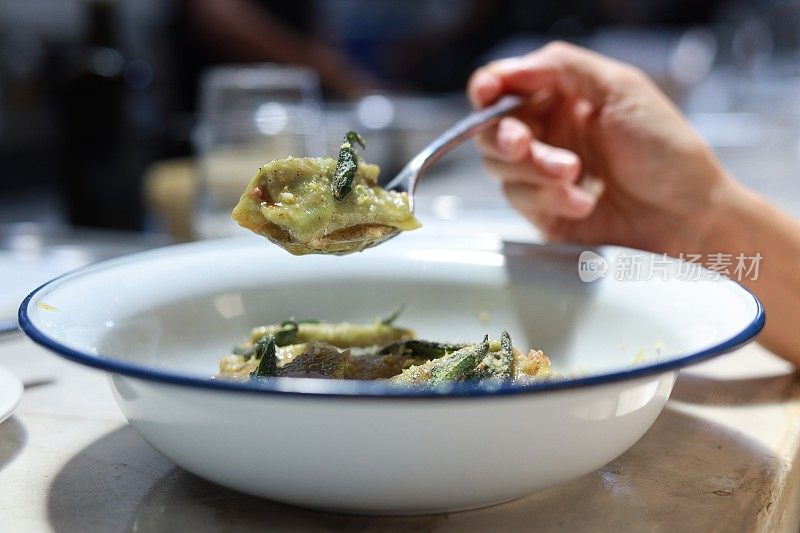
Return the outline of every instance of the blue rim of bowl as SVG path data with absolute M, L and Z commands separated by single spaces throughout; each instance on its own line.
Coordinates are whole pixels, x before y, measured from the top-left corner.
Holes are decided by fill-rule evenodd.
M 290 395 L 312 398 L 353 398 L 357 397 L 390 399 L 413 398 L 459 398 L 514 395 L 583 388 L 640 378 L 677 370 L 733 351 L 749 342 L 761 331 L 765 323 L 765 313 L 762 302 L 747 288 L 732 280 L 728 280 L 751 297 L 756 306 L 756 313 L 750 322 L 738 333 L 715 345 L 683 356 L 649 364 L 636 365 L 617 371 L 561 380 L 557 379 L 526 384 L 505 383 L 491 388 L 473 383 L 458 383 L 443 388 L 402 388 L 377 381 L 355 380 L 333 380 L 302 378 L 262 378 L 257 384 L 196 377 L 129 363 L 98 354 L 89 354 L 69 347 L 48 336 L 34 325 L 28 314 L 28 307 L 35 296 L 63 278 L 77 274 L 108 261 L 101 261 L 64 274 L 42 285 L 30 293 L 21 304 L 18 313 L 19 328 L 33 341 L 66 359 L 111 373 L 154 382 L 208 390 L 257 394 Z

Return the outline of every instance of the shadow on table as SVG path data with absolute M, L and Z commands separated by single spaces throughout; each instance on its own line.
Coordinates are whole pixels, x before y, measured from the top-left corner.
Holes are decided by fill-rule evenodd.
M 27 434 L 22 423 L 13 416 L 0 423 L 0 472 L 15 459 L 24 447 L 27 441 Z
M 683 530 L 730 530 L 755 525 L 756 516 L 775 504 L 767 488 L 776 468 L 767 450 L 732 430 L 667 408 L 645 436 L 626 453 L 594 473 L 560 486 L 512 502 L 476 511 L 416 517 L 369 517 L 310 511 L 244 495 L 203 480 L 171 464 L 127 427 L 111 432 L 80 452 L 60 470 L 50 487 L 47 504 L 49 521 L 56 532 L 83 532 L 88 530 L 185 531 L 257 530 L 338 531 L 434 531 L 471 529 L 515 531 L 544 529 L 595 530 L 667 529 L 679 520 Z M 531 458 L 535 457 L 535 443 L 531 443 Z
M 672 392 L 671 399 L 699 405 L 752 405 L 766 403 L 776 403 L 792 398 L 800 398 L 800 380 L 796 374 L 788 374 L 775 376 L 744 379 L 714 379 L 703 376 L 694 375 L 685 371 L 680 373 Z

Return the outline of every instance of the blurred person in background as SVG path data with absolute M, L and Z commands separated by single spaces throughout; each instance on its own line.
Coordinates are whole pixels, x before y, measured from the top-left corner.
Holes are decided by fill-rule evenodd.
M 260 2 L 253 0 L 181 0 L 181 21 L 186 40 L 185 44 L 196 58 L 186 64 L 218 62 L 226 63 L 269 62 L 303 65 L 311 68 L 318 73 L 325 87 L 341 97 L 355 98 L 382 86 L 381 81 L 353 60 L 343 51 L 333 46 L 323 38 L 311 32 L 312 20 L 312 2 L 301 0 L 289 2 Z
M 508 1 L 472 0 L 407 1 L 389 0 L 301 0 L 290 2 L 267 0 L 180 0 L 177 25 L 180 40 L 182 77 L 190 81 L 189 90 L 195 90 L 198 72 L 214 63 L 272 62 L 304 65 L 318 71 L 325 93 L 335 98 L 354 99 L 377 90 L 454 91 L 462 87 L 479 54 L 483 52 L 507 30 L 503 21 L 508 12 Z

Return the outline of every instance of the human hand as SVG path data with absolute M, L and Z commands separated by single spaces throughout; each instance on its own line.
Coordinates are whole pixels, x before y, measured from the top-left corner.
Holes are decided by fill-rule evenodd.
M 728 198 L 737 186 L 725 173 L 710 150 L 666 96 L 642 73 L 630 66 L 573 45 L 553 43 L 527 55 L 495 62 L 476 70 L 468 83 L 468 94 L 475 107 L 484 107 L 506 93 L 529 95 L 531 101 L 513 117 L 508 117 L 476 139 L 489 173 L 500 180 L 511 204 L 540 228 L 549 240 L 583 243 L 611 243 L 669 253 L 704 250 Z

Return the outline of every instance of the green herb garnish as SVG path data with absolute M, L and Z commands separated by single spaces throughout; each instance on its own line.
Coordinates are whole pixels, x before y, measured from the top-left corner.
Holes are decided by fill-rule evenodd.
M 415 339 L 394 342 L 382 348 L 378 353 L 382 355 L 390 354 L 407 355 L 417 358 L 438 358 L 462 349 L 469 345 L 468 343 L 446 343 Z
M 394 311 L 384 318 L 380 320 L 380 324 L 390 326 L 394 323 L 405 310 L 405 304 L 400 304 Z
M 461 381 L 472 379 L 477 365 L 482 361 L 487 354 L 489 349 L 488 334 L 481 343 L 468 346 L 447 356 L 438 364 L 433 368 L 430 381 L 430 385 L 439 385 L 446 382 L 455 381 Z
M 360 145 L 362 149 L 365 149 L 365 143 L 362 137 L 357 133 L 353 131 L 349 131 L 345 135 L 344 141 L 340 148 L 337 164 L 331 182 L 331 188 L 333 195 L 336 199 L 341 201 L 349 194 L 352 189 L 354 179 L 358 169 L 358 158 L 355 147 L 356 144 Z
M 258 366 L 250 375 L 251 379 L 256 378 L 273 376 L 277 376 L 277 365 L 276 344 L 275 337 L 269 336 L 263 338 L 256 343 L 255 348 L 255 356 L 260 359 Z

